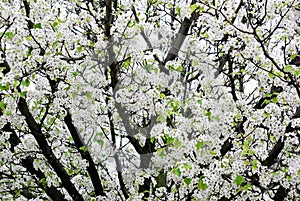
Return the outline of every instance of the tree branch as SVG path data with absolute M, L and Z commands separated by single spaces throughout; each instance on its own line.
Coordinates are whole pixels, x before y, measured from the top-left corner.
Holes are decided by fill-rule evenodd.
M 70 177 L 65 170 L 63 166 L 57 158 L 51 148 L 47 142 L 46 138 L 43 134 L 41 130 L 41 126 L 37 124 L 29 110 L 26 100 L 24 98 L 20 97 L 18 103 L 18 108 L 21 113 L 25 118 L 25 120 L 32 134 L 36 140 L 41 150 L 43 155 L 44 155 L 51 166 L 57 174 L 60 179 L 61 179 L 62 185 L 67 191 L 73 199 L 74 200 L 78 201 L 82 201 L 84 200 L 82 196 L 77 190 L 72 182 Z
M 72 117 L 68 110 L 66 117 L 65 115 L 64 121 L 67 126 L 70 133 L 75 143 L 75 145 L 82 158 L 88 161 L 89 165 L 88 164 L 87 170 L 89 174 L 92 181 L 93 187 L 94 185 L 95 195 L 99 196 L 97 195 L 105 196 L 104 190 L 98 173 L 94 162 L 90 154 L 87 149 L 83 149 L 81 148 L 86 146 L 85 145 L 78 131 L 72 122 Z

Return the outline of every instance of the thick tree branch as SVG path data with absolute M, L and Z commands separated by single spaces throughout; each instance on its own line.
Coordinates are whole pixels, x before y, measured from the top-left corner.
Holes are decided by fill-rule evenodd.
M 33 165 L 34 160 L 31 156 L 27 156 L 26 158 L 21 159 L 21 163 L 31 175 L 33 175 L 37 177 L 38 181 L 45 180 L 46 180 L 46 176 L 45 175 L 39 168 L 35 169 Z M 57 201 L 66 200 L 65 197 L 56 187 L 52 186 L 48 187 L 48 185 L 43 185 L 39 182 L 38 184 L 46 193 L 53 201 Z M 9 141 L 11 145 L 10 151 L 14 153 L 14 147 L 18 145 L 21 141 L 14 129 L 12 128 L 10 123 L 7 123 L 2 129 L 3 131 L 12 133 L 10 135 Z M 30 191 L 24 189 L 21 193 L 23 196 L 29 199 L 35 198 L 30 192 Z
M 65 170 L 63 166 L 57 158 L 51 148 L 47 142 L 46 138 L 43 134 L 41 130 L 41 126 L 37 124 L 37 123 L 30 112 L 26 101 L 24 98 L 20 97 L 18 103 L 18 108 L 21 113 L 25 118 L 25 120 L 32 134 L 36 140 L 41 150 L 43 155 L 44 155 L 51 166 L 57 174 L 60 179 L 62 183 L 62 185 L 68 192 L 73 199 L 74 200 L 78 201 L 82 201 L 84 200 L 82 196 L 77 190 L 72 182 L 70 177 Z
M 286 196 L 287 196 L 287 194 L 289 190 L 280 185 L 276 192 L 274 196 L 274 200 L 279 201 L 284 201 Z
M 36 170 L 33 165 L 34 160 L 31 156 L 27 156 L 26 158 L 21 160 L 22 165 L 27 169 L 27 171 L 34 175 L 38 178 L 39 182 L 38 186 L 39 185 L 53 201 L 62 201 L 60 200 L 66 201 L 65 197 L 56 187 L 52 186 L 48 187 L 48 185 L 41 182 L 40 181 L 46 181 L 46 175 L 39 169 Z
M 178 57 L 178 54 L 185 40 L 189 30 L 193 22 L 195 22 L 198 18 L 200 14 L 199 13 L 197 9 L 192 13 L 190 18 L 185 17 L 179 29 L 171 48 L 170 49 L 167 54 L 166 58 L 161 63 L 158 59 L 159 65 L 159 67 L 161 71 L 168 75 L 170 70 L 165 68 L 165 64 L 169 61 L 171 61 Z M 195 4 L 197 2 L 193 0 L 191 4 Z
M 199 17 L 199 13 L 197 12 L 193 12 L 191 18 L 184 18 L 184 21 L 183 21 L 179 30 L 177 34 L 174 42 L 165 59 L 164 60 L 164 65 L 169 61 L 173 60 L 177 57 L 183 43 L 184 42 L 190 28 L 193 22 Z M 164 72 L 168 74 L 168 70 L 165 69 Z
M 284 140 L 286 139 L 281 137 L 276 143 L 272 150 L 269 153 L 268 157 L 260 163 L 264 166 L 268 166 L 269 167 L 276 163 L 277 162 L 278 162 L 277 160 L 278 156 L 283 149 L 284 147 L 284 142 L 285 144 Z
M 65 115 L 64 121 L 75 143 L 75 145 L 82 158 L 88 161 L 89 165 L 88 164 L 87 170 L 89 174 L 92 181 L 93 187 L 94 185 L 95 195 L 96 195 L 99 196 L 97 195 L 105 196 L 104 189 L 101 182 L 99 175 L 97 171 L 96 166 L 88 150 L 84 149 L 81 148 L 86 146 L 85 145 L 81 137 L 73 123 L 71 115 L 68 110 L 66 117 Z

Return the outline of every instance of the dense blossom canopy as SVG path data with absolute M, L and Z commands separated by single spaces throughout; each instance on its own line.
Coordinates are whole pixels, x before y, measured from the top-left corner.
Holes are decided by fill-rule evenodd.
M 135 1 L 107 0 L 1 0 L 0 5 L 0 145 L 0 196 L 2 200 L 208 200 L 228 201 L 233 200 L 300 200 L 300 125 L 300 6 L 297 0 L 213 0 L 209 1 L 183 0 L 149 0 Z

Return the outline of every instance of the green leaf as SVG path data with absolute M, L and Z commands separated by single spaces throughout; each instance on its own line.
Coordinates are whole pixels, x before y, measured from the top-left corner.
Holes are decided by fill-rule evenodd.
M 272 98 L 271 101 L 273 103 L 278 103 L 278 99 L 275 97 L 276 98 Z
M 92 96 L 91 92 L 86 92 L 86 94 L 85 95 L 88 100 L 92 100 Z
M 168 65 L 168 68 L 172 71 L 174 71 L 175 70 L 174 65 L 175 64 L 170 64 L 172 65 Z
M 195 59 L 193 59 L 192 62 L 192 66 L 195 67 L 199 64 L 199 61 Z
M 12 112 L 10 111 L 6 111 L 6 116 L 12 116 Z
M 240 175 L 237 175 L 234 181 L 237 185 L 241 185 L 244 181 L 244 177 Z
M 181 72 L 183 69 L 183 67 L 181 65 L 177 67 L 176 70 L 177 71 Z
M 39 180 L 39 183 L 44 187 L 46 187 L 47 183 L 46 178 L 43 178 Z
M 191 183 L 192 179 L 193 178 L 186 178 L 185 177 L 184 182 L 188 185 Z
M 28 189 L 31 191 L 35 191 L 37 189 L 34 187 L 29 187 Z
M 273 72 L 276 76 L 280 77 L 284 77 L 284 73 L 279 71 L 275 72 Z
M 14 190 L 15 195 L 13 196 L 18 197 L 19 197 L 21 192 L 19 188 L 17 188 Z
M 167 134 L 164 134 L 163 139 L 164 137 L 164 140 L 168 143 L 166 144 L 170 144 L 174 142 L 174 138 L 173 138 Z
M 293 73 L 295 70 L 294 69 L 291 65 L 288 65 L 284 66 L 284 72 L 289 72 Z
M 56 41 L 52 43 L 52 48 L 54 48 L 58 46 L 59 42 L 60 41 Z
M 254 155 L 255 153 L 253 150 L 249 150 L 248 154 L 250 155 Z
M 95 47 L 95 42 L 91 40 L 89 40 L 89 46 L 91 47 Z
M 210 37 L 208 36 L 210 35 L 206 32 L 204 33 L 200 33 L 200 36 L 206 38 Z M 201 9 L 202 7 L 200 7 L 200 11 L 202 12 L 204 9 L 203 7 L 203 10 Z
M 70 168 L 68 168 L 67 171 L 68 175 L 70 175 L 70 176 L 74 174 L 74 171 Z
M 173 169 L 172 172 L 174 174 L 180 177 L 181 175 L 181 171 L 179 167 L 177 167 Z
M 70 90 L 70 86 L 68 86 L 64 88 L 65 91 L 69 91 Z
M 72 75 L 75 77 L 79 74 L 77 73 L 79 72 L 75 71 L 71 73 L 73 74 Z
M 131 61 L 132 60 L 128 59 L 126 60 L 122 63 L 122 67 L 126 69 L 130 66 Z
M 56 38 L 60 38 L 63 34 L 60 32 L 56 34 Z
M 157 122 L 163 122 L 161 123 L 166 122 L 166 118 L 163 114 L 159 113 L 157 117 Z
M 79 52 L 79 53 L 83 51 L 83 47 L 82 46 L 78 46 L 77 48 L 77 52 Z
M 247 72 L 245 69 L 241 69 L 239 72 L 243 74 L 247 73 Z
M 6 106 L 6 102 L 5 104 L 2 100 L 0 103 L 0 109 L 3 110 L 4 110 Z
M 24 38 L 28 41 L 31 41 L 32 39 L 33 38 L 29 35 L 28 35 Z
M 201 149 L 203 146 L 203 141 L 199 141 L 198 143 L 197 141 L 196 148 L 197 150 Z
M 12 39 L 13 38 L 15 34 L 11 32 L 9 32 L 9 31 L 5 33 L 5 36 L 10 39 Z
M 253 188 L 253 186 L 251 184 L 247 183 L 244 187 L 243 185 L 243 190 L 247 191 L 248 190 L 251 188 Z
M 272 115 L 271 114 L 265 111 L 263 114 L 264 117 L 268 118 Z
M 130 29 L 132 27 L 137 23 L 135 21 L 129 21 L 127 24 L 127 25 Z
M 181 143 L 177 137 L 176 137 L 173 142 L 173 144 L 176 149 L 180 147 L 181 145 Z
M 298 70 L 295 70 L 294 74 L 297 78 L 300 74 L 300 70 L 298 66 Z
M 95 139 L 94 141 L 98 143 L 101 147 L 104 145 L 104 141 L 100 139 Z
M 19 94 L 21 98 L 25 98 L 26 96 L 26 91 L 23 91 L 19 93 Z
M 84 152 L 87 152 L 87 148 L 84 146 L 83 146 L 78 149 Z
M 51 26 L 53 27 L 51 28 L 56 28 L 56 27 L 59 23 L 60 22 L 56 21 L 54 22 L 53 22 Z
M 198 7 L 198 5 L 197 4 L 193 4 L 191 5 L 190 6 L 190 13 L 193 13 Z
M 287 38 L 287 36 L 285 35 L 283 35 L 279 38 L 282 40 L 286 40 Z
M 269 72 L 268 75 L 272 80 L 275 76 L 272 72 Z
M 166 95 L 162 93 L 160 93 L 160 98 L 165 99 L 166 97 Z
M 201 177 L 198 182 L 197 189 L 199 190 L 203 190 L 203 191 L 207 189 L 208 188 L 207 184 L 204 183 Z
M 157 156 L 158 154 L 162 159 L 165 155 L 166 157 L 166 154 L 164 148 L 158 148 L 157 152 Z
M 209 118 L 210 118 L 212 113 L 210 111 L 206 110 L 204 110 L 204 115 L 208 117 Z
M 269 104 L 270 102 L 270 100 L 266 99 L 263 101 L 263 104 Z
M 182 9 L 178 6 L 176 6 L 175 9 L 176 13 L 180 14 L 181 10 Z
M 269 93 L 266 93 L 265 96 L 266 97 L 270 98 L 270 96 L 271 98 L 273 94 Z
M 51 125 L 55 122 L 56 118 L 57 117 L 51 117 L 48 123 L 48 125 Z
M 300 168 L 297 172 L 297 174 L 300 178 Z
M 24 81 L 23 79 L 21 85 L 22 83 L 22 86 L 28 87 L 30 85 L 30 81 L 27 77 Z
M 291 60 L 295 59 L 295 58 L 300 55 L 297 54 L 291 54 L 290 57 Z
M 185 163 L 183 166 L 184 169 L 187 170 L 191 170 L 192 168 L 192 167 L 189 163 Z
M 250 161 L 246 160 L 245 162 L 244 160 L 244 164 L 248 166 L 249 164 L 250 166 Z
M 37 23 L 35 24 L 34 24 L 33 28 L 37 29 L 41 29 L 42 27 L 41 23 Z
M 249 149 L 249 142 L 245 141 L 244 140 L 243 147 L 243 151 L 248 151 Z
M 0 90 L 9 90 L 9 83 L 7 81 L 5 85 L 0 85 Z
M 173 113 L 174 115 L 174 112 L 170 110 L 166 110 L 166 114 L 169 119 Z
M 151 64 L 147 64 L 146 67 L 147 71 L 149 72 L 153 69 L 153 65 Z

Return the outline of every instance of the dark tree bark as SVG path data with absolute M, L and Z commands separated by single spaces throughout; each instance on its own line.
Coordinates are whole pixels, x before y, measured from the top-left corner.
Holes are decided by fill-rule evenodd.
M 71 180 L 70 176 L 67 173 L 63 166 L 57 158 L 51 148 L 47 142 L 45 135 L 42 133 L 40 125 L 36 123 L 36 122 L 29 110 L 27 104 L 26 100 L 24 98 L 20 97 L 18 104 L 18 108 L 21 113 L 25 118 L 25 120 L 32 134 L 36 140 L 42 153 L 45 157 L 55 172 L 56 172 L 62 183 L 62 185 L 68 192 L 73 199 L 74 200 L 79 201 L 84 200 L 82 196 L 75 187 Z
M 87 160 L 89 164 L 87 168 L 87 170 L 89 174 L 92 181 L 93 186 L 94 186 L 95 193 L 98 197 L 98 195 L 105 196 L 104 189 L 97 170 L 96 167 L 96 166 L 90 154 L 81 138 L 75 126 L 73 125 L 72 120 L 71 114 L 68 111 L 67 114 L 64 119 L 64 120 L 75 143 L 75 145 L 78 151 L 81 155 L 83 159 Z M 85 149 L 81 149 L 84 148 L 85 148 Z

